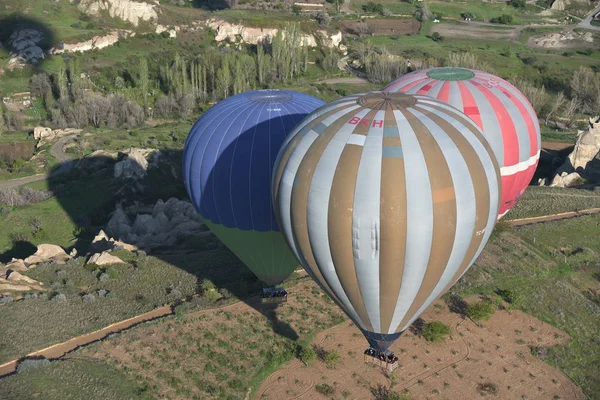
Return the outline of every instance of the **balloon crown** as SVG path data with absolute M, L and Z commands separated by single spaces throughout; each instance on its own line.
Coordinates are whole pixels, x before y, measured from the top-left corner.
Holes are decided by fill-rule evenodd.
M 411 95 L 399 92 L 371 92 L 360 96 L 357 100 L 357 104 L 365 108 L 382 110 L 389 109 L 404 109 L 412 106 L 417 103 L 417 98 Z
M 262 91 L 257 91 L 251 94 L 248 98 L 251 101 L 262 104 L 280 104 L 287 103 L 293 100 L 294 96 L 289 92 L 274 90 L 260 90 Z
M 460 68 L 438 68 L 427 71 L 426 75 L 430 78 L 443 81 L 459 81 L 471 79 L 475 76 L 474 72 L 466 69 Z

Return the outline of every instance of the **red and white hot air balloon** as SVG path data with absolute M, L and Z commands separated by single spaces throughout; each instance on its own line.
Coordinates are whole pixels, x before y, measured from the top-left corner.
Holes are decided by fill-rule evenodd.
M 471 118 L 482 130 L 493 150 L 501 169 L 502 185 L 502 199 L 498 217 L 504 216 L 513 206 L 526 189 L 536 170 L 541 148 L 541 140 L 539 122 L 535 111 L 525 96 L 510 83 L 492 74 L 482 71 L 460 68 L 432 68 L 406 74 L 383 88 L 383 92 L 402 92 L 429 96 L 450 104 Z

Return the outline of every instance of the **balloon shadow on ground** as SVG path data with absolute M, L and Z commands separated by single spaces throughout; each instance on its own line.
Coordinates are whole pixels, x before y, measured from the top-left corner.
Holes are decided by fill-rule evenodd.
M 33 17 L 24 15 L 19 13 L 15 13 L 0 18 L 0 41 L 1 47 L 11 52 L 16 51 L 13 47 L 13 40 L 12 35 L 17 33 L 17 31 L 22 31 L 21 36 L 21 43 L 27 43 L 34 44 L 34 46 L 29 46 L 19 49 L 22 53 L 32 57 L 36 51 L 35 46 L 41 49 L 46 56 L 50 49 L 55 45 L 56 37 L 53 31 L 49 26 Z M 27 63 L 36 67 L 39 65 L 28 60 Z M 38 33 L 32 32 L 37 31 Z
M 70 169 L 58 164 L 47 178 L 48 186 L 62 207 L 76 226 L 76 237 L 72 246 L 65 251 L 70 252 L 74 247 L 79 255 L 88 258 L 97 250 L 91 246 L 94 236 L 101 230 L 106 230 L 106 225 L 119 203 L 125 210 L 133 209 L 142 214 L 152 214 L 152 210 L 158 199 L 175 198 L 188 201 L 188 197 L 181 176 L 182 150 L 161 150 L 158 164 L 149 168 L 145 177 L 139 180 L 114 178 L 114 165 L 125 156 L 121 152 L 117 159 L 102 155 L 85 157 L 70 161 Z M 205 279 L 212 281 L 218 288 L 224 288 L 267 318 L 275 333 L 292 340 L 297 340 L 299 336 L 291 326 L 277 317 L 278 304 L 262 304 L 259 295 L 263 285 L 245 265 L 236 257 L 214 236 L 208 231 L 187 235 L 182 235 L 174 245 L 141 249 L 150 255 L 177 267 L 196 276 L 199 284 Z M 218 257 L 228 261 L 207 267 L 196 261 L 209 252 L 219 252 Z

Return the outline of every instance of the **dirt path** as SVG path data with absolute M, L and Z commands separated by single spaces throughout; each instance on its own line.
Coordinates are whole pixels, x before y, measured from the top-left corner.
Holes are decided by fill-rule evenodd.
M 72 136 L 67 136 L 60 139 L 51 147 L 50 152 L 57 160 L 61 164 L 58 168 L 52 172 L 52 175 L 59 175 L 69 170 L 72 166 L 71 159 L 62 149 L 67 143 L 75 139 L 77 135 L 70 135 Z M 17 187 L 26 184 L 44 180 L 51 174 L 47 173 L 45 174 L 38 174 L 21 178 L 0 182 L 0 189 L 5 189 Z
M 551 215 L 536 217 L 524 218 L 512 220 L 508 220 L 507 223 L 512 227 L 517 227 L 521 226 L 554 221 L 578 217 L 584 215 L 588 215 L 600 213 L 600 208 L 591 208 L 593 209 L 579 210 L 581 211 L 568 212 Z M 556 194 L 560 196 L 571 197 L 589 197 L 587 196 L 583 196 L 564 194 Z
M 48 359 L 57 359 L 74 350 L 82 346 L 102 339 L 109 335 L 129 328 L 140 323 L 172 314 L 172 310 L 171 306 L 164 306 L 155 309 L 147 313 L 139 315 L 135 317 L 115 323 L 97 331 L 74 338 L 62 343 L 57 344 L 29 354 L 25 357 L 43 356 Z M 0 365 L 0 377 L 12 373 L 16 370 L 18 359 Z

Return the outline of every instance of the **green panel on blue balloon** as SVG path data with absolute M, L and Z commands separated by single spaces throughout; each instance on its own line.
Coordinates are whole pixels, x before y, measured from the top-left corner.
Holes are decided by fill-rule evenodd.
M 229 228 L 220 224 L 216 224 L 209 220 L 203 221 L 215 235 L 261 280 L 269 285 L 275 285 L 280 283 L 288 277 L 299 266 L 298 262 L 289 248 L 281 232 L 273 231 L 260 232 L 249 230 L 242 230 L 235 228 Z

